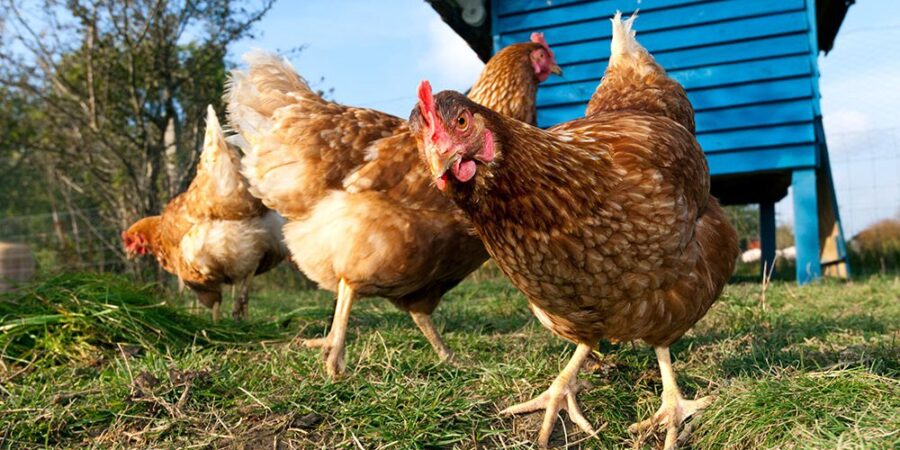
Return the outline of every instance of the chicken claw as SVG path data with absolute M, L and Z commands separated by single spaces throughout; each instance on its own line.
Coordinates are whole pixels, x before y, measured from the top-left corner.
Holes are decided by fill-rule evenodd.
M 660 366 L 663 382 L 662 406 L 651 418 L 632 424 L 627 431 L 631 433 L 641 433 L 655 427 L 665 427 L 666 435 L 663 450 L 675 450 L 679 430 L 684 421 L 700 410 L 712 403 L 714 397 L 708 396 L 693 400 L 687 400 L 683 398 L 677 384 L 671 362 L 668 348 L 657 348 L 656 351 Z
M 641 433 L 658 426 L 661 428 L 665 426 L 666 432 L 664 450 L 674 450 L 679 430 L 684 421 L 695 413 L 711 404 L 713 397 L 709 396 L 703 397 L 696 400 L 685 400 L 679 396 L 674 398 L 664 396 L 662 405 L 658 411 L 652 417 L 630 425 L 628 431 L 631 433 Z
M 585 344 L 580 344 L 569 363 L 547 390 L 532 400 L 511 406 L 501 411 L 501 415 L 511 415 L 525 413 L 545 409 L 545 414 L 538 438 L 538 445 L 545 449 L 548 445 L 550 436 L 557 420 L 559 411 L 565 410 L 573 422 L 586 433 L 592 435 L 597 433 L 584 416 L 576 400 L 577 392 L 590 386 L 587 382 L 577 380 L 577 374 L 584 360 L 591 351 L 591 347 Z

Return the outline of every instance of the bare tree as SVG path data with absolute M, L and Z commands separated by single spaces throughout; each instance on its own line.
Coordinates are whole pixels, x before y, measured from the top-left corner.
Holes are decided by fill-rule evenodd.
M 230 43 L 251 36 L 254 26 L 271 7 L 274 0 L 243 1 L 229 0 L 48 0 L 42 1 L 0 0 L 0 47 L 0 87 L 27 97 L 40 116 L 34 118 L 37 130 L 28 144 L 31 163 L 42 166 L 46 184 L 55 192 L 50 196 L 71 209 L 77 204 L 99 207 L 108 221 L 123 229 L 137 217 L 158 213 L 165 201 L 186 188 L 194 171 L 202 142 L 206 104 L 220 105 L 226 73 L 226 52 Z

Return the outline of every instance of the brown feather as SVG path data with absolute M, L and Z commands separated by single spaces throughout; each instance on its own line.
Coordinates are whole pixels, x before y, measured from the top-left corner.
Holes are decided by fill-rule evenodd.
M 204 147 L 195 177 L 186 191 L 172 199 L 164 208 L 161 215 L 143 218 L 130 227 L 123 235 L 132 237 L 140 236 L 163 269 L 177 276 L 206 302 L 221 298 L 221 284 L 233 283 L 267 271 L 279 264 L 286 256 L 287 250 L 282 242 L 280 226 L 282 220 L 248 192 L 249 182 L 238 172 L 240 157 L 237 151 L 226 144 L 211 111 Z M 228 178 L 233 183 L 223 183 L 223 178 Z
M 314 94 L 290 68 L 275 61 L 258 58 L 261 64 L 251 64 L 247 75 L 236 75 L 229 106 L 235 128 L 252 146 L 244 160 L 244 170 L 253 184 L 252 193 L 290 220 L 285 229 L 286 241 L 298 266 L 323 288 L 336 291 L 340 278 L 361 295 L 386 297 L 405 310 L 431 313 L 442 295 L 485 261 L 488 255 L 460 212 L 434 188 L 431 176 L 420 164 L 416 142 L 405 121 L 385 113 L 330 102 Z M 531 52 L 543 47 L 536 43 L 515 44 L 500 51 L 490 60 L 470 93 L 471 99 L 521 120 L 535 121 L 535 98 L 538 82 L 530 58 Z M 255 130 L 245 133 L 240 123 L 253 124 L 258 117 L 271 120 L 271 129 L 255 134 Z M 247 100 L 241 99 L 244 92 L 258 94 Z M 248 107 L 250 120 L 240 120 Z M 246 89 L 246 82 L 255 83 L 255 89 Z M 277 91 L 271 94 L 265 91 L 271 86 Z
M 434 97 L 437 109 L 453 119 L 463 107 L 486 119 L 486 127 L 493 133 L 496 149 L 494 162 L 480 166 L 473 182 L 452 181 L 446 191 L 467 215 L 499 267 L 526 296 L 543 324 L 566 339 L 593 345 L 599 339 L 625 340 L 642 339 L 654 345 L 667 345 L 679 337 L 705 314 L 729 277 L 738 253 L 736 235 L 709 191 L 709 177 L 705 157 L 692 133 L 669 118 L 628 111 L 599 111 L 586 118 L 564 123 L 545 131 L 503 117 L 478 106 L 455 93 L 445 92 Z

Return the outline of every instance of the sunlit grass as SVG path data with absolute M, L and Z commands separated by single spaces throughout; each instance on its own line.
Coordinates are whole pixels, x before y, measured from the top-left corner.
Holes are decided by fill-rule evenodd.
M 0 296 L 0 446 L 119 447 L 271 447 L 275 442 L 287 448 L 531 448 L 541 417 L 537 414 L 502 419 L 496 412 L 514 402 L 525 400 L 545 389 L 571 354 L 574 347 L 551 335 L 532 318 L 524 298 L 504 280 L 481 278 L 452 290 L 433 317 L 458 356 L 455 365 L 441 364 L 408 317 L 383 300 L 367 299 L 355 304 L 350 323 L 347 377 L 333 382 L 325 377 L 318 352 L 301 347 L 301 339 L 324 335 L 330 320 L 332 294 L 318 291 L 260 292 L 251 301 L 251 323 L 236 326 L 229 318 L 213 325 L 205 311 L 190 312 L 177 300 L 123 278 L 82 275 L 53 278 L 24 291 Z M 900 428 L 900 282 L 889 277 L 847 284 L 819 283 L 802 289 L 788 282 L 771 285 L 762 303 L 758 284 L 731 285 L 709 315 L 674 347 L 677 372 L 686 395 L 716 395 L 717 401 L 691 424 L 690 448 L 897 448 Z M 588 439 L 566 420 L 558 426 L 552 442 L 583 448 L 653 448 L 655 441 L 636 443 L 626 429 L 631 422 L 649 416 L 659 405 L 660 382 L 653 352 L 641 344 L 606 345 L 581 376 L 593 386 L 579 397 L 589 421 L 606 427 L 597 438 Z

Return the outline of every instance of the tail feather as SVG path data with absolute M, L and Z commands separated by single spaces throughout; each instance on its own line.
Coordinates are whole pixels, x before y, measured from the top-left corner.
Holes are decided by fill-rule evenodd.
M 602 80 L 591 97 L 585 114 L 590 115 L 603 111 L 635 110 L 654 115 L 665 116 L 681 124 L 693 133 L 695 129 L 694 111 L 684 89 L 678 82 L 667 75 L 665 69 L 655 61 L 653 57 L 637 40 L 633 27 L 637 14 L 637 10 L 626 20 L 622 20 L 622 13 L 618 11 L 611 20 L 612 24 L 611 56 Z
M 609 61 L 609 68 L 629 68 L 643 75 L 654 73 L 665 74 L 665 70 L 658 64 L 646 49 L 636 40 L 636 32 L 633 28 L 634 22 L 638 15 L 636 10 L 627 20 L 622 20 L 622 13 L 618 10 L 611 20 L 612 26 L 611 55 Z
M 288 61 L 273 54 L 259 50 L 253 50 L 242 56 L 248 67 L 246 71 L 233 70 L 227 83 L 225 96 L 229 121 L 234 130 L 242 135 L 246 142 L 252 144 L 271 129 L 275 111 L 282 107 L 304 100 L 322 101 L 320 97 L 313 91 Z
M 613 65 L 625 58 L 638 56 L 647 52 L 636 40 L 636 33 L 633 29 L 634 22 L 638 15 L 636 10 L 627 20 L 622 21 L 622 15 L 621 11 L 617 11 L 615 15 L 611 20 L 612 24 L 612 30 L 611 51 L 610 64 Z
M 241 186 L 240 164 L 237 155 L 229 147 L 213 107 L 209 105 L 207 112 L 207 120 L 201 162 L 198 168 L 198 173 L 205 173 L 210 179 L 214 181 L 213 186 L 214 194 L 220 197 L 227 197 L 233 195 Z

